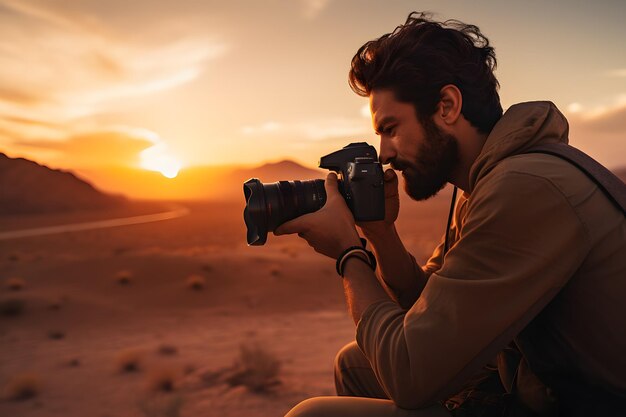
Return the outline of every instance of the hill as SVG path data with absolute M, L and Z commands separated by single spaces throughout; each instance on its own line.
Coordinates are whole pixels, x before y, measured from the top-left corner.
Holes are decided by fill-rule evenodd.
M 120 206 L 127 201 L 124 197 L 117 195 L 112 195 L 101 192 L 89 183 L 79 178 L 71 172 L 49 168 L 32 161 L 22 158 L 11 158 L 0 152 L 0 215 L 47 213 L 81 210 L 102 209 Z

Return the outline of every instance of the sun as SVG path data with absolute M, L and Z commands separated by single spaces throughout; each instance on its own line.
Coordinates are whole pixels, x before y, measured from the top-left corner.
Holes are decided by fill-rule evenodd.
M 163 143 L 158 143 L 140 153 L 140 166 L 145 169 L 159 172 L 167 178 L 174 178 L 177 176 L 182 165 L 179 161 L 168 153 L 167 146 Z

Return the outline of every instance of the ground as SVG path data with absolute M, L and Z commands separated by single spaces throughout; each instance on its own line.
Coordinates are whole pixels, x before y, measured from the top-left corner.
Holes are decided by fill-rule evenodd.
M 178 202 L 191 210 L 188 216 L 162 222 L 0 241 L 0 349 L 0 416 L 280 416 L 306 397 L 335 394 L 332 370 L 334 354 L 354 337 L 355 327 L 346 310 L 341 281 L 334 271 L 334 261 L 317 254 L 296 236 L 271 237 L 263 248 L 246 246 L 241 202 Z M 423 261 L 443 234 L 449 201 L 444 196 L 420 204 L 404 201 L 398 228 L 409 249 Z M 76 214 L 0 219 L 1 231 L 94 219 L 94 214 Z M 129 216 L 157 210 L 161 203 L 143 203 L 127 209 Z M 242 347 L 250 353 L 247 363 L 242 356 Z

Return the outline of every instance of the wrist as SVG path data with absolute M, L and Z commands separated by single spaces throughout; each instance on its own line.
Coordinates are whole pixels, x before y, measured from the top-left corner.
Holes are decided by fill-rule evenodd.
M 357 246 L 361 246 L 362 244 L 360 236 L 356 233 L 356 229 L 354 235 L 340 241 L 339 246 L 340 249 L 343 250 L 350 247 Z
M 370 242 L 374 243 L 380 241 L 384 241 L 394 236 L 396 233 L 395 223 L 388 224 L 387 222 L 382 224 L 373 225 L 360 228 L 363 234 Z

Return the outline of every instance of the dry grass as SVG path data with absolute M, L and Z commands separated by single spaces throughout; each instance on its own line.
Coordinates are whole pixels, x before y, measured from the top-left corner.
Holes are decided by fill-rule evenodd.
M 275 355 L 258 344 L 253 344 L 249 346 L 243 343 L 240 347 L 240 353 L 234 365 L 234 372 L 225 381 L 232 386 L 243 386 L 253 392 L 261 393 L 270 391 L 270 390 L 281 383 L 279 377 L 281 366 L 281 362 Z
M 137 349 L 127 349 L 118 353 L 115 360 L 115 366 L 118 371 L 127 373 L 140 371 L 144 360 L 144 354 L 141 350 Z
M 23 313 L 26 304 L 24 300 L 16 298 L 8 298 L 6 299 L 0 300 L 0 314 L 7 316 L 17 316 Z
M 14 376 L 8 381 L 4 387 L 3 394 L 3 398 L 16 401 L 29 399 L 37 396 L 41 391 L 41 379 L 38 375 L 31 373 L 22 373 Z
M 123 285 L 127 285 L 131 283 L 133 278 L 133 274 L 131 271 L 127 270 L 119 270 L 115 275 L 115 279 L 118 284 Z
M 12 277 L 5 280 L 5 287 L 7 290 L 14 291 L 18 291 L 24 289 L 24 288 L 26 284 L 24 279 L 17 277 Z
M 198 291 L 204 289 L 204 288 L 206 284 L 206 280 L 203 276 L 196 274 L 192 274 L 187 278 L 186 282 L 186 286 L 190 289 Z
M 176 384 L 178 377 L 178 372 L 172 368 L 166 367 L 160 367 L 151 370 L 148 374 L 146 382 L 147 382 L 147 387 L 150 391 L 161 392 L 173 392 L 176 388 Z

